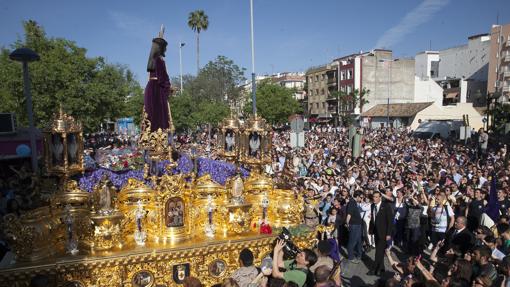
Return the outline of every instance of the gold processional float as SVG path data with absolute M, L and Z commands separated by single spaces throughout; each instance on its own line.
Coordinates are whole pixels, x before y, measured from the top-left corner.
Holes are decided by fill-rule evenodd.
M 214 182 L 208 174 L 196 178 L 196 173 L 174 175 L 170 174 L 158 175 L 151 172 L 152 166 L 164 160 L 171 160 L 171 147 L 168 143 L 169 130 L 150 131 L 150 121 L 144 120 L 139 145 L 150 157 L 145 166 L 145 182 L 131 178 L 118 193 L 107 178 L 103 178 L 91 193 L 80 189 L 77 182 L 70 177 L 84 172 L 82 125 L 60 109 L 44 133 L 44 158 L 47 176 L 59 177 L 60 182 L 49 206 L 38 208 L 17 217 L 11 214 L 5 216 L 2 228 L 16 256 L 15 262 L 5 269 L 0 269 L 0 286 L 28 286 L 34 276 L 43 275 L 49 278 L 51 286 L 131 286 L 135 287 L 178 286 L 189 275 L 198 277 L 205 286 L 211 286 L 230 276 L 239 267 L 238 254 L 244 248 L 250 248 L 256 256 L 255 265 L 270 254 L 277 234 L 268 234 L 268 225 L 273 228 L 299 226 L 303 217 L 303 198 L 290 190 L 276 189 L 271 178 L 264 174 L 263 166 L 271 162 L 272 130 L 261 117 L 254 115 L 243 125 L 232 115 L 221 123 L 217 146 L 219 154 L 227 161 L 250 168 L 250 176 L 244 180 L 239 173 L 224 185 Z M 309 247 L 314 237 L 314 232 L 304 228 L 293 240 L 298 247 Z M 172 162 L 165 168 L 170 169 L 177 164 Z

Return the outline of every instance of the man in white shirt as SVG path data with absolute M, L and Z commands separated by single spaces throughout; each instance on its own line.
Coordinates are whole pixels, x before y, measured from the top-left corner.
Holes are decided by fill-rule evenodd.
M 452 209 L 447 202 L 445 192 L 441 191 L 438 196 L 436 202 L 436 206 L 429 206 L 429 213 L 432 220 L 432 225 L 431 242 L 434 246 L 441 240 L 445 239 L 447 230 L 453 227 L 455 219 L 453 210 Z

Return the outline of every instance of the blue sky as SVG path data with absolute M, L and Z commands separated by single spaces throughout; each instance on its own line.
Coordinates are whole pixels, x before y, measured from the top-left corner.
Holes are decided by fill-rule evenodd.
M 441 49 L 466 43 L 468 36 L 481 33 L 487 33 L 499 14 L 499 23 L 510 23 L 510 0 L 360 0 L 354 1 L 336 0 L 254 0 L 256 73 L 265 73 L 292 71 L 303 71 L 312 66 L 325 63 L 337 57 L 359 51 L 385 47 L 393 50 L 397 57 L 409 57 L 428 48 L 431 40 L 433 49 Z M 62 37 L 73 40 L 80 46 L 88 49 L 88 56 L 104 56 L 109 62 L 125 64 L 135 73 L 143 85 L 146 78 L 145 68 L 152 37 L 156 36 L 161 24 L 166 26 L 165 37 L 169 43 L 166 60 L 169 76 L 179 76 L 179 57 L 178 44 L 181 40 L 187 44 L 183 49 L 183 71 L 192 74 L 196 72 L 196 48 L 195 35 L 187 25 L 188 13 L 202 8 L 209 17 L 209 29 L 200 34 L 201 66 L 219 55 L 227 56 L 240 66 L 247 68 L 246 77 L 251 73 L 249 0 L 219 0 L 109 1 L 20 0 L 16 1 L 0 0 L 0 46 L 7 46 L 23 35 L 21 20 L 33 19 L 42 25 L 50 37 Z

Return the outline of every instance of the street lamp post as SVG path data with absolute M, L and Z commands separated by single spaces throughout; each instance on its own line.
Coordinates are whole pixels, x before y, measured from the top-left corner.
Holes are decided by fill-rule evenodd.
M 34 51 L 30 49 L 26 48 L 20 48 L 13 51 L 9 56 L 11 60 L 22 62 L 23 68 L 24 95 L 27 101 L 27 105 L 26 105 L 29 122 L 29 131 L 31 150 L 31 160 L 32 170 L 35 174 L 38 170 L 37 165 L 37 151 L 33 115 L 32 98 L 30 88 L 30 81 L 28 67 L 28 62 L 36 61 L 40 59 L 39 55 Z
M 252 111 L 254 116 L 255 116 L 257 111 L 256 106 L 256 86 L 255 65 L 255 58 L 254 47 L 254 43 L 253 12 L 253 0 L 250 0 L 250 9 L 251 39 L 251 43 L 252 71 Z
M 182 47 L 186 45 L 185 44 L 184 42 L 180 42 L 179 45 L 179 52 L 180 70 L 180 92 L 181 96 L 183 92 L 183 80 L 182 63 Z

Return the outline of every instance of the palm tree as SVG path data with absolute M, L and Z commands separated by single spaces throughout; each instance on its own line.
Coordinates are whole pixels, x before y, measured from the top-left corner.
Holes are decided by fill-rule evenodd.
M 193 12 L 190 12 L 188 19 L 188 25 L 192 30 L 196 32 L 197 46 L 197 76 L 200 68 L 199 63 L 199 35 L 202 30 L 207 30 L 209 24 L 208 17 L 204 12 L 203 10 L 197 10 Z

